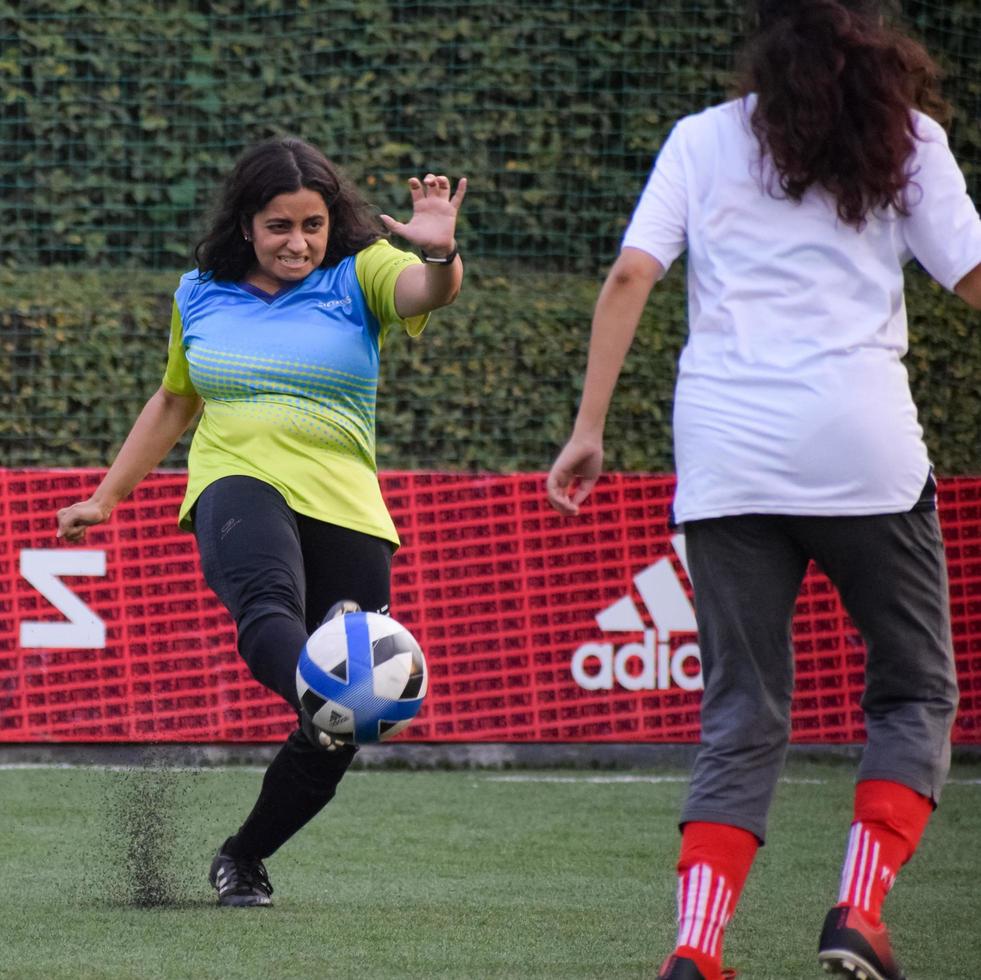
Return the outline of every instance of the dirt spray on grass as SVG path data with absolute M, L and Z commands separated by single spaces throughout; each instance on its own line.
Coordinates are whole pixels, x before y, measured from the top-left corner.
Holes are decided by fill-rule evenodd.
M 111 901 L 139 908 L 179 907 L 190 903 L 189 884 L 199 885 L 200 868 L 187 868 L 186 851 L 181 837 L 182 817 L 187 808 L 187 797 L 196 775 L 196 769 L 177 768 L 159 749 L 150 746 L 140 750 L 132 765 L 118 767 L 107 773 L 103 835 L 103 847 L 108 875 L 107 890 Z

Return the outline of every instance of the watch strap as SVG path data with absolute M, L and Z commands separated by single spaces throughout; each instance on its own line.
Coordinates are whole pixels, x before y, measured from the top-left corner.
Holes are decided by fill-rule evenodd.
M 448 265 L 452 264 L 458 255 L 458 249 L 455 245 L 453 249 L 447 256 L 430 256 L 424 250 L 420 249 L 420 253 L 422 258 L 425 263 L 436 265 Z

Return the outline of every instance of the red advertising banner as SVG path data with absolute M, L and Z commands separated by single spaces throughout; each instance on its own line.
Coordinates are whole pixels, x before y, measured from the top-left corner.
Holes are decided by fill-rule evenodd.
M 600 482 L 582 518 L 562 519 L 545 503 L 542 474 L 477 476 L 419 472 L 384 473 L 382 487 L 404 542 L 394 562 L 392 613 L 418 637 L 430 664 L 430 690 L 421 713 L 401 741 L 687 742 L 697 740 L 701 677 L 683 537 L 668 528 L 673 477 L 615 474 Z M 81 547 L 63 546 L 53 536 L 56 509 L 92 491 L 102 471 L 0 470 L 0 742 L 278 741 L 295 725 L 288 708 L 252 681 L 235 652 L 235 626 L 202 581 L 193 538 L 175 526 L 184 485 L 183 473 L 156 473 Z M 850 743 L 862 739 L 863 646 L 829 581 L 811 569 L 799 599 L 794 629 L 798 665 L 792 729 L 797 742 Z M 940 501 L 950 572 L 954 638 L 962 696 L 955 741 L 981 745 L 981 478 L 952 478 L 941 482 Z

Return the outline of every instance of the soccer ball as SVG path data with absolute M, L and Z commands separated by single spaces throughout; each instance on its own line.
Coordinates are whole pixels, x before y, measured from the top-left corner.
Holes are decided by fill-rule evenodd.
M 428 675 L 423 651 L 410 632 L 388 615 L 359 611 L 336 616 L 323 624 L 310 636 L 301 653 L 296 672 L 297 691 L 306 720 L 312 723 L 321 743 L 328 747 L 351 742 L 362 744 L 388 740 L 404 730 L 419 711 L 428 688 Z

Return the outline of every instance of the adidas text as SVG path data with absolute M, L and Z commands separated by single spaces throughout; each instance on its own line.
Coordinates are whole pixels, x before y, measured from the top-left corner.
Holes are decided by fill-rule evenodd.
M 615 682 L 627 690 L 666 690 L 673 685 L 685 690 L 701 690 L 703 686 L 698 645 L 693 642 L 684 643 L 672 651 L 667 643 L 657 643 L 655 629 L 645 629 L 643 642 L 628 643 L 617 648 L 611 643 L 590 642 L 581 645 L 573 654 L 571 670 L 575 682 L 587 690 L 612 689 Z M 699 661 L 698 673 L 688 674 L 684 668 L 689 657 Z
M 673 686 L 687 691 L 703 689 L 699 648 L 693 639 L 679 643 L 672 642 L 673 638 L 696 633 L 694 610 L 669 558 L 665 557 L 636 574 L 632 579 L 650 620 L 646 622 L 629 593 L 596 614 L 596 623 L 603 632 L 641 633 L 644 639 L 616 645 L 611 642 L 585 642 L 573 652 L 570 668 L 574 681 L 586 690 L 612 689 L 616 684 L 627 690 L 666 690 Z M 680 563 L 687 571 L 684 537 L 679 534 L 672 537 L 672 545 Z

